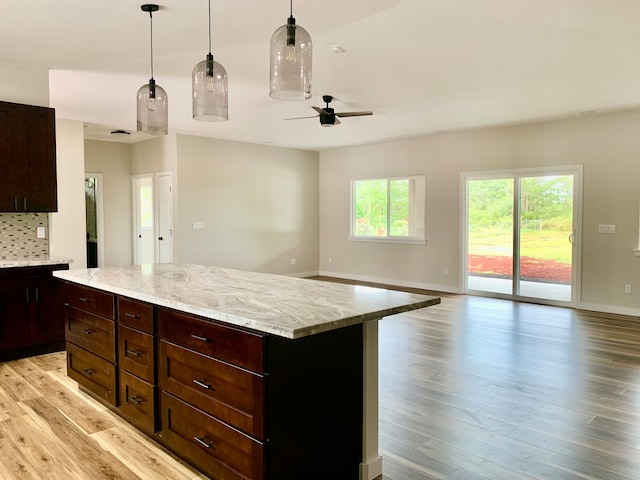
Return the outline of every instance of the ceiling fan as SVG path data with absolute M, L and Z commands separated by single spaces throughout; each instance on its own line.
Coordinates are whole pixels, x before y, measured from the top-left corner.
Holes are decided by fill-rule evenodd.
M 349 117 L 373 115 L 372 111 L 337 112 L 328 105 L 333 101 L 333 96 L 329 95 L 323 95 L 323 100 L 326 104 L 326 107 L 322 108 L 314 106 L 311 107 L 319 114 L 314 116 L 289 118 L 284 120 L 293 120 L 319 117 L 321 126 L 326 127 L 330 127 L 341 123 L 337 117 Z

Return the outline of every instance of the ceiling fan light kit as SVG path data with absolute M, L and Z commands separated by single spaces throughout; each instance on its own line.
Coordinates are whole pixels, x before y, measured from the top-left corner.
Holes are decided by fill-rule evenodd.
M 166 135 L 168 132 L 168 101 L 166 92 L 155 81 L 153 77 L 153 12 L 160 10 L 157 4 L 145 4 L 140 7 L 143 12 L 149 13 L 150 19 L 150 39 L 151 77 L 148 84 L 144 85 L 138 90 L 137 97 L 137 131 L 144 133 L 156 135 Z
M 290 0 L 290 15 L 286 24 L 278 28 L 272 35 L 270 47 L 270 97 L 280 100 L 305 100 L 311 98 L 312 60 L 312 43 L 311 38 L 307 31 L 296 23 L 292 10 L 293 0 Z
M 211 52 L 211 0 L 208 0 L 209 11 L 209 52 L 204 60 L 197 64 L 192 73 L 192 106 L 193 118 L 200 121 L 219 122 L 228 120 L 228 80 L 227 73 L 223 66 L 215 60 Z

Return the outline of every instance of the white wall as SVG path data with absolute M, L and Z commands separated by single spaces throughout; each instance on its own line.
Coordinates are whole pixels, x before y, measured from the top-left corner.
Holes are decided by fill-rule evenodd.
M 282 274 L 317 273 L 318 267 L 318 154 L 313 152 L 178 135 L 178 173 L 177 190 L 180 215 L 176 217 L 177 254 L 181 262 L 211 265 Z M 204 230 L 193 230 L 193 222 L 205 222 Z M 296 258 L 296 265 L 291 265 L 291 258 Z
M 325 274 L 459 292 L 462 284 L 460 231 L 461 227 L 460 173 L 468 172 L 578 164 L 584 165 L 584 181 L 581 307 L 591 309 L 640 314 L 640 258 L 633 254 L 638 245 L 638 232 L 640 181 L 640 112 L 635 111 L 514 127 L 444 134 L 367 146 L 326 151 L 320 153 L 320 270 Z M 348 241 L 349 225 L 349 187 L 350 179 L 408 175 L 425 174 L 427 181 L 426 217 L 428 245 L 379 244 Z M 597 234 L 597 224 L 616 224 L 616 235 Z M 634 295 L 623 294 L 626 283 L 634 285 Z M 450 275 L 443 275 L 444 267 L 449 267 Z
M 49 71 L 47 67 L 36 67 L 9 65 L 0 65 L 0 100 L 10 102 L 49 107 Z
M 50 214 L 50 254 L 61 257 L 72 259 L 70 269 L 86 268 L 86 238 L 84 176 L 84 128 L 82 122 L 56 119 L 57 166 L 58 198 L 58 212 Z
M 105 266 L 131 265 L 133 260 L 131 179 L 132 147 L 127 144 L 111 142 L 86 140 L 85 147 L 84 171 L 103 174 L 104 248 Z

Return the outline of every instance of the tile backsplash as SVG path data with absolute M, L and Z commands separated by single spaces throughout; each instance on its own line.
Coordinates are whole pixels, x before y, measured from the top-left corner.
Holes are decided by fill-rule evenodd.
M 0 260 L 40 257 L 45 257 L 49 255 L 48 226 L 48 213 L 0 213 Z M 37 227 L 45 227 L 45 238 L 37 239 Z

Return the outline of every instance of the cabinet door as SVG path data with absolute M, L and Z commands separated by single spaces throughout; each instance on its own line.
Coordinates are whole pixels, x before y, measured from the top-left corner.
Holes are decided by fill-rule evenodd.
M 27 288 L 22 285 L 6 285 L 0 288 L 0 350 L 11 350 L 23 347 L 28 343 L 28 330 L 30 311 L 27 296 Z
M 60 292 L 59 283 L 51 275 L 51 271 L 46 271 L 40 280 L 29 287 L 29 297 L 31 312 L 29 328 L 30 328 L 29 336 L 32 344 L 42 344 L 58 342 L 64 342 L 65 328 L 63 312 L 63 305 L 60 301 L 59 290 Z
M 12 212 L 17 210 L 18 196 L 22 189 L 21 183 L 21 179 L 26 177 L 26 165 L 14 165 L 14 161 L 19 147 L 14 140 L 18 135 L 17 115 L 14 104 L 0 102 L 0 169 L 3 173 L 0 176 L 0 212 Z
M 40 212 L 57 211 L 57 193 L 55 143 L 55 111 L 50 108 L 17 104 L 6 102 L 0 102 L 0 172 L 0 211 L 9 212 Z
M 21 210 L 29 212 L 52 212 L 57 211 L 57 192 L 55 144 L 55 117 L 54 110 L 49 108 L 30 106 L 21 106 L 19 120 L 21 131 L 25 132 L 24 136 L 27 140 L 26 144 L 22 146 L 22 157 L 27 164 L 26 189 Z

